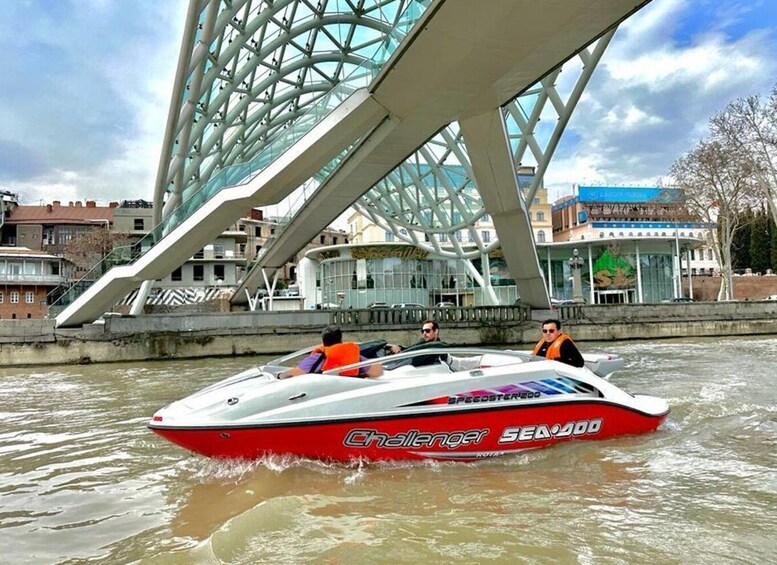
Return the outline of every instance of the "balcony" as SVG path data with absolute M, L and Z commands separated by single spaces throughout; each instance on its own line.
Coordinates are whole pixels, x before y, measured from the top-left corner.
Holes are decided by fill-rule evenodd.
M 247 258 L 245 253 L 229 250 L 220 251 L 206 250 L 195 253 L 190 260 L 208 260 L 212 261 L 216 260 L 221 261 L 243 261 Z
M 38 285 L 54 286 L 62 284 L 66 282 L 66 278 L 61 275 L 47 274 L 24 274 L 0 273 L 0 284 Z

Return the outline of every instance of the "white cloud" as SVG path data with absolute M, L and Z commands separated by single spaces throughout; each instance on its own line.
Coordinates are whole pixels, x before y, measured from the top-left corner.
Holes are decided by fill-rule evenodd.
M 18 192 L 23 201 L 89 198 L 107 202 L 127 198 L 151 198 L 160 152 L 187 3 L 183 0 L 160 3 L 116 3 L 99 0 L 40 4 L 36 10 L 12 2 L 0 6 L 0 48 L 15 55 L 0 61 L 0 74 L 18 77 L 13 87 L 0 92 L 0 121 L 5 125 L 0 132 L 0 186 Z
M 0 76 L 14 78 L 0 94 L 0 187 L 19 191 L 26 201 L 85 198 L 107 201 L 125 198 L 152 198 L 187 2 L 113 2 L 106 0 L 60 0 L 56 2 L 0 2 L 0 50 L 11 55 L 0 59 Z M 546 186 L 567 192 L 572 183 L 649 184 L 664 175 L 675 158 L 692 147 L 706 132 L 708 119 L 734 98 L 767 91 L 774 83 L 777 72 L 775 30 L 761 16 L 773 8 L 773 1 L 655 0 L 621 26 L 578 105 L 546 177 Z M 572 76 L 562 73 L 561 82 Z
M 651 4 L 622 25 L 605 54 L 574 114 L 545 179 L 552 196 L 569 193 L 572 184 L 650 185 L 665 176 L 673 160 L 692 148 L 706 133 L 709 119 L 736 98 L 769 91 L 777 79 L 777 43 L 774 30 L 748 13 L 745 4 L 725 6 L 703 0 L 692 2 L 684 0 L 655 0 Z M 739 25 L 738 33 L 731 32 L 726 26 Z M 752 19 L 743 25 L 744 16 Z

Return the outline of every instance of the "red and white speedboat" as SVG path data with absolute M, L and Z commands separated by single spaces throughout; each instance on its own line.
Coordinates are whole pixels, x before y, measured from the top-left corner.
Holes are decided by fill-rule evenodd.
M 159 410 L 149 422 L 149 428 L 171 442 L 207 457 L 252 459 L 275 454 L 334 461 L 435 459 L 442 460 L 471 460 L 494 457 L 571 440 L 589 440 L 655 431 L 670 411 L 666 400 L 650 396 L 628 394 L 609 382 L 609 374 L 622 365 L 622 359 L 607 355 L 585 355 L 587 367 L 580 369 L 520 352 L 469 348 L 450 348 L 435 350 L 426 349 L 368 360 L 385 366 L 384 376 L 374 379 L 345 377 L 334 374 L 312 374 L 281 380 L 276 376 L 293 356 L 240 373 Z M 416 367 L 411 363 L 433 352 L 441 353 L 435 364 Z

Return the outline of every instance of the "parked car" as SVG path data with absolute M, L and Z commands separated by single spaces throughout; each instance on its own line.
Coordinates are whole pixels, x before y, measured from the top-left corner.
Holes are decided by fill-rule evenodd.
M 391 305 L 391 308 L 398 309 L 423 309 L 427 307 L 423 305 L 418 303 L 397 303 Z
M 685 303 L 694 302 L 693 298 L 687 297 L 676 297 L 674 298 L 661 301 L 664 303 Z
M 765 300 L 776 301 L 777 301 L 777 294 L 773 295 L 771 295 L 766 297 Z
M 437 308 L 446 308 L 455 307 L 456 305 L 455 303 L 451 302 L 439 302 L 434 306 Z
M 373 309 L 385 309 L 389 308 L 388 304 L 385 302 L 372 302 L 368 307 L 368 308 Z

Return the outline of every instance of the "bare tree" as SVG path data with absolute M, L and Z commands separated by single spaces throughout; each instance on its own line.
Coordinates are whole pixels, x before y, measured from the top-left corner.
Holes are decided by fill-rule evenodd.
M 757 95 L 735 100 L 711 120 L 710 127 L 714 135 L 723 137 L 732 143 L 741 146 L 743 153 L 742 158 L 750 159 L 758 182 L 758 187 L 769 208 L 773 220 L 777 225 L 777 85 L 775 85 L 769 98 L 764 101 Z
M 64 257 L 75 264 L 77 269 L 82 275 L 96 265 L 116 247 L 128 245 L 131 240 L 125 235 L 117 234 L 104 227 L 94 227 L 71 240 L 64 249 Z
M 702 140 L 693 150 L 677 159 L 670 169 L 670 174 L 678 187 L 684 190 L 690 210 L 698 214 L 709 224 L 717 224 L 717 238 L 710 233 L 709 241 L 721 270 L 722 276 L 718 300 L 733 300 L 731 248 L 735 233 L 741 226 L 742 211 L 755 205 L 759 199 L 755 189 L 755 178 L 752 160 L 743 155 L 741 146 L 733 143 L 727 138 L 718 135 L 708 140 Z

